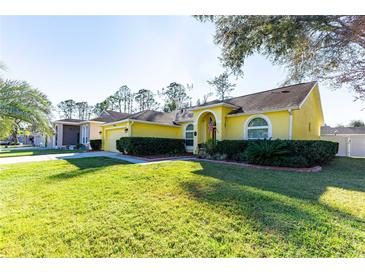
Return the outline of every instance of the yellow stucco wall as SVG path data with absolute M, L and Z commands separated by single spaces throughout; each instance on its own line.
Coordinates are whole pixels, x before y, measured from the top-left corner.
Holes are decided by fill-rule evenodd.
M 272 139 L 289 139 L 289 113 L 286 111 L 281 111 L 279 112 L 270 112 L 261 114 L 268 118 L 271 123 L 272 127 Z M 257 115 L 253 115 L 247 114 L 249 115 L 235 116 L 227 117 L 225 123 L 226 139 L 231 140 L 241 140 L 247 138 L 244 136 L 245 130 L 244 131 L 245 124 L 247 120 L 252 118 Z
M 324 124 L 323 117 L 321 112 L 321 108 L 319 90 L 317 85 L 299 110 L 293 110 L 293 139 L 302 140 L 320 140 L 320 127 Z
M 160 125 L 154 124 L 142 123 L 138 122 L 134 122 L 132 126 L 132 133 L 131 133 L 133 137 L 146 137 L 167 138 L 178 138 L 178 139 L 182 138 L 181 127 L 181 126 L 177 127 Z

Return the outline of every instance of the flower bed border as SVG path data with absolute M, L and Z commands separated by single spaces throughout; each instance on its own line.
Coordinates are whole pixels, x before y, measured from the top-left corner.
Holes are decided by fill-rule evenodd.
M 268 166 L 256 165 L 245 163 L 235 161 L 221 160 L 213 160 L 200 158 L 193 156 L 177 156 L 165 157 L 157 156 L 156 158 L 149 156 L 151 157 L 141 157 L 131 156 L 148 162 L 163 162 L 173 160 L 193 161 L 200 162 L 207 162 L 231 165 L 257 169 L 270 170 L 282 171 L 297 172 L 304 173 L 319 172 L 322 170 L 322 166 L 317 166 L 306 168 L 279 167 L 273 166 Z

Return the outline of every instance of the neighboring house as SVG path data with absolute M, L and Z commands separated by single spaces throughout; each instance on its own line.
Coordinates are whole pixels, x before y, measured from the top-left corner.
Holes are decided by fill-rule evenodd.
M 88 147 L 91 140 L 96 139 L 101 139 L 101 131 L 102 133 L 101 125 L 108 122 L 112 122 L 118 120 L 123 119 L 129 114 L 125 114 L 113 111 L 107 111 L 103 112 L 99 117 L 89 120 L 68 119 L 64 119 L 58 120 L 53 123 L 54 124 L 55 134 L 51 143 L 49 146 L 58 148 L 68 146 L 74 146 L 79 144 L 84 145 Z
M 31 133 L 28 135 L 19 135 L 18 138 L 19 143 L 21 143 L 25 145 L 33 145 L 39 147 L 43 147 L 47 146 L 47 143 L 49 140 L 45 134 L 37 133 Z
M 338 156 L 359 157 L 365 157 L 365 127 L 333 127 L 325 126 L 321 128 L 321 139 L 340 143 L 339 144 Z
M 223 101 L 217 100 L 187 109 L 167 113 L 149 110 L 125 116 L 124 118 L 114 121 L 101 124 L 102 131 L 103 149 L 109 151 L 116 151 L 116 140 L 124 136 L 172 138 L 185 139 L 187 151 L 197 153 L 199 145 L 206 142 L 210 139 L 221 140 L 261 139 L 320 140 L 320 129 L 324 122 L 319 90 L 317 82 L 308 82 L 265 91 L 228 99 Z

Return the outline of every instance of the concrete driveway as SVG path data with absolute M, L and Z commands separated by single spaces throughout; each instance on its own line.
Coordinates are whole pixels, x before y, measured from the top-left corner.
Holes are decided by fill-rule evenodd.
M 80 158 L 97 157 L 106 157 L 113 158 L 125 161 L 136 164 L 139 163 L 147 163 L 147 161 L 124 155 L 119 153 L 109 152 L 105 152 L 101 151 L 99 152 L 93 152 L 75 153 L 53 154 L 39 155 L 31 156 L 9 157 L 0 158 L 0 164 L 10 164 L 19 163 L 34 162 L 54 160 L 60 160 Z

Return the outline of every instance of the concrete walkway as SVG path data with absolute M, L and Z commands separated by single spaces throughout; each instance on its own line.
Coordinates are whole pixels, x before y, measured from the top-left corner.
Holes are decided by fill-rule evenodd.
M 99 152 L 95 152 L 73 153 L 53 154 L 39 155 L 31 156 L 9 157 L 0 158 L 0 164 L 10 164 L 19 163 L 34 162 L 54 160 L 63 160 L 80 158 L 97 157 L 107 157 L 121 160 L 136 164 L 142 163 L 146 163 L 147 161 L 124 155 L 119 153 L 109 152 L 105 152 L 101 151 Z

